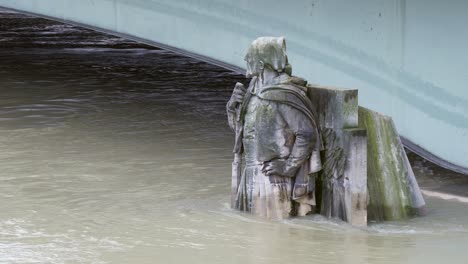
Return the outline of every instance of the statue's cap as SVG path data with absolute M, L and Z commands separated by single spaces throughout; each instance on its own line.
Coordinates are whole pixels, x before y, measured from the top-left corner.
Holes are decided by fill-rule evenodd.
M 287 59 L 286 50 L 286 41 L 284 37 L 260 37 L 253 41 L 245 57 L 246 61 L 251 64 L 255 64 L 261 61 L 266 65 L 269 65 L 279 72 L 283 71 L 288 63 Z

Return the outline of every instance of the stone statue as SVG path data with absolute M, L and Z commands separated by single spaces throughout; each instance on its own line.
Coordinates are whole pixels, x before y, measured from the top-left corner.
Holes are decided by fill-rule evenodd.
M 291 75 L 291 66 L 288 62 L 285 39 L 281 37 L 262 37 L 255 40 L 251 45 L 245 58 L 247 65 L 247 78 L 252 78 L 247 90 L 240 82 L 236 84 L 232 95 L 227 105 L 227 112 L 229 124 L 236 134 L 234 150 L 235 158 L 233 165 L 233 183 L 232 204 L 234 208 L 271 219 L 282 219 L 292 216 L 303 216 L 311 212 L 315 205 L 315 173 L 321 170 L 320 152 L 323 147 L 318 120 L 311 102 L 307 96 L 306 80 Z M 242 168 L 242 157 L 246 165 Z

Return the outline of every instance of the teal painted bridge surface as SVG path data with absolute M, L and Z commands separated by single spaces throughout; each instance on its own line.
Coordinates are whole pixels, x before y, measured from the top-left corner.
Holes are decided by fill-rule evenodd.
M 404 138 L 411 142 L 411 146 L 421 151 L 426 150 L 426 156 L 447 161 L 462 171 L 468 172 L 468 54 L 466 50 L 468 46 L 468 2 L 463 0 L 438 1 L 434 0 L 298 0 L 292 1 L 266 0 L 34 0 L 0 0 L 0 6 L 32 13 L 67 22 L 84 25 L 180 51 L 185 51 L 196 57 L 240 69 L 244 67 L 243 56 L 250 42 L 258 36 L 286 36 L 289 55 L 294 74 L 307 78 L 310 82 L 324 85 L 359 89 L 360 104 L 393 117 L 399 131 Z

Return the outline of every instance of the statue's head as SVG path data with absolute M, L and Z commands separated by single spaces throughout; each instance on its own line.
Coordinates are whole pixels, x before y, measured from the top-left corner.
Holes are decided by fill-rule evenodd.
M 247 70 L 246 74 L 248 78 L 249 77 L 257 76 L 267 67 L 280 73 L 285 72 L 291 75 L 291 67 L 288 63 L 288 60 L 286 52 L 286 42 L 284 37 L 260 37 L 253 41 L 245 57 L 245 60 L 247 64 Z

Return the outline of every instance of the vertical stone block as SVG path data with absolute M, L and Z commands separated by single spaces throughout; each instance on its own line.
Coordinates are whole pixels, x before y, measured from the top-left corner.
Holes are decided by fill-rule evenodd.
M 343 178 L 344 176 L 344 194 L 346 217 L 346 221 L 355 226 L 363 226 L 367 225 L 367 133 L 365 129 L 356 128 L 352 129 L 345 129 L 343 134 L 344 150 L 346 157 L 346 163 Z
M 358 89 L 343 89 L 331 88 L 309 84 L 308 89 L 309 97 L 316 108 L 320 123 L 322 127 L 331 128 L 335 130 L 338 130 L 346 128 L 354 128 L 358 127 Z
M 368 214 L 369 220 L 383 221 L 386 220 L 397 220 L 407 218 L 416 214 L 424 214 L 425 210 L 425 203 L 411 167 L 409 163 L 403 146 L 392 119 L 391 118 L 365 108 L 359 107 L 359 123 L 360 127 L 367 129 L 368 141 L 367 163 L 368 165 L 368 189 L 369 195 Z
M 327 217 L 336 217 L 358 226 L 366 225 L 368 219 L 377 221 L 402 219 L 417 215 L 423 215 L 425 211 L 425 203 L 392 119 L 373 111 L 358 106 L 358 90 L 353 90 L 329 88 L 315 85 L 308 85 L 308 95 L 316 109 L 322 132 L 325 149 L 323 153 L 324 166 L 320 174 L 320 183 L 317 187 L 317 191 L 321 194 L 320 213 Z
M 362 226 L 367 224 L 367 167 L 366 163 L 367 155 L 367 147 L 366 130 L 358 128 L 358 91 L 354 89 L 337 89 L 308 84 L 308 95 L 314 105 L 321 126 L 324 145 L 323 158 L 324 164 L 323 169 L 319 174 L 321 183 L 317 192 L 321 193 L 320 213 L 326 217 L 339 218 L 354 225 Z

